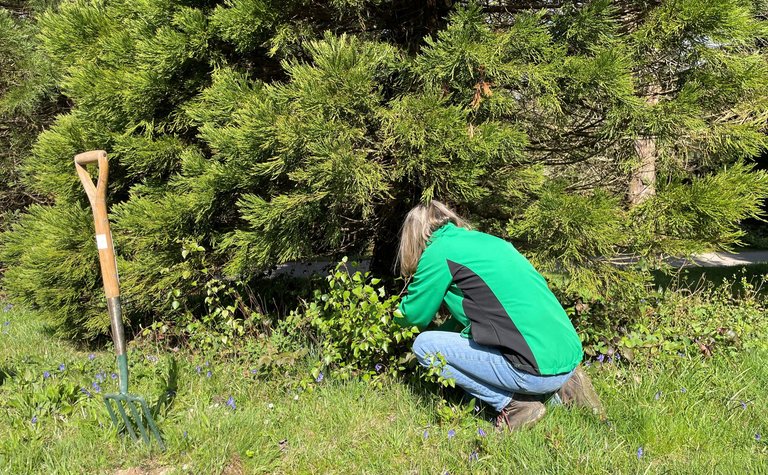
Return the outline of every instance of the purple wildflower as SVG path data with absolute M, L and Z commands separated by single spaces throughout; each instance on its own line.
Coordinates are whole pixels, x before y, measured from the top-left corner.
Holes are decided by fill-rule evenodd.
M 105 377 L 105 376 L 104 372 L 100 372 L 95 375 L 96 380 L 100 382 L 104 381 Z
M 743 410 L 746 410 L 747 408 L 747 402 L 741 401 L 740 404 Z
M 44 371 L 43 375 L 44 379 L 47 379 L 51 376 L 50 372 L 46 370 L 47 371 Z
M 183 438 L 187 438 L 188 437 L 188 433 L 189 432 L 185 431 L 183 433 Z
M 210 370 L 208 370 L 206 374 L 206 377 L 210 378 L 212 375 L 212 371 Z
M 755 433 L 755 440 L 759 442 L 760 440 L 761 442 L 761 435 L 758 431 L 758 433 Z
M 34 415 L 31 420 L 32 425 L 33 424 L 36 424 L 38 420 L 38 419 L 36 415 Z
M 95 359 L 96 355 L 92 353 L 88 355 L 88 359 L 91 361 L 93 361 Z
M 323 381 L 324 377 L 324 376 L 323 372 L 319 372 L 318 376 L 316 378 L 316 382 L 319 383 Z
M 236 409 L 236 405 L 234 397 L 230 395 L 226 403 L 233 411 Z
M 258 373 L 258 369 L 251 369 L 251 374 L 255 374 L 254 375 Z
M 487 435 L 485 431 L 481 428 L 478 428 L 478 435 L 481 437 L 485 437 Z
M 597 358 L 597 361 L 601 363 L 603 363 L 605 359 L 605 355 L 604 354 L 600 354 Z
M 117 379 L 118 375 L 117 374 L 113 372 L 113 373 L 110 374 L 112 380 Z
M 589 361 L 584 361 L 584 366 L 588 366 L 587 367 L 591 366 L 591 362 Z
M 662 392 L 661 391 L 657 391 L 654 396 L 654 397 L 655 400 L 659 400 L 662 394 Z
M 63 363 L 59 365 L 58 370 L 60 371 L 64 371 L 66 369 L 66 365 Z
M 447 434 L 448 438 L 451 439 L 451 438 L 455 437 L 456 433 L 454 429 L 450 429 Z
M 81 393 L 85 394 L 88 398 L 91 398 L 92 396 L 92 394 L 84 387 L 80 389 Z
M 429 435 L 429 434 L 428 430 L 424 430 L 423 434 L 423 438 L 424 440 L 428 439 Z
M 639 459 L 643 457 L 644 453 L 643 447 L 641 445 L 637 450 L 637 458 Z
M 201 372 L 201 368 L 198 364 L 198 366 L 196 366 L 196 370 L 197 374 L 200 374 Z
M 4 306 L 4 312 L 6 312 L 10 311 L 13 307 L 13 305 L 9 303 Z M 10 322 L 6 322 L 7 325 Z
M 680 390 L 681 393 L 686 393 L 687 391 L 685 387 L 682 387 Z
M 92 384 L 92 387 L 96 393 L 100 393 L 101 391 L 101 390 L 100 386 L 98 382 L 94 381 Z
M 384 368 L 383 364 L 379 363 L 378 362 L 375 366 L 375 370 L 377 373 L 382 371 L 381 370 Z
M 204 366 L 209 366 L 209 362 L 207 361 L 205 361 L 204 364 Z
M 472 462 L 476 462 L 479 460 L 479 456 L 477 452 L 478 451 L 473 451 L 469 456 L 469 461 Z
M 10 321 L 5 321 L 4 324 L 4 326 L 8 326 L 10 325 Z

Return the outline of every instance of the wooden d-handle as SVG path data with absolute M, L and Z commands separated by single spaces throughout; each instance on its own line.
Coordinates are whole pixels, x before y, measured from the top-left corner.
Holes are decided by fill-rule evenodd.
M 106 152 L 102 150 L 97 150 L 78 154 L 74 159 L 76 170 L 91 204 L 95 226 L 96 240 L 102 274 L 106 295 L 108 300 L 119 296 L 119 285 L 112 238 L 108 219 L 106 197 L 108 178 L 108 165 Z M 98 164 L 98 180 L 95 186 L 90 175 L 84 165 L 95 162 Z M 116 333 L 114 326 L 116 321 L 113 325 L 113 337 Z M 121 329 L 123 323 L 119 322 Z
M 106 203 L 106 195 L 108 175 L 108 164 L 106 151 L 100 150 L 95 150 L 76 155 L 74 159 L 76 170 L 90 202 L 92 208 L 94 208 L 97 202 Z M 98 162 L 98 180 L 95 186 L 90 175 L 85 168 L 86 164 Z
M 98 161 L 101 157 L 106 158 L 106 152 L 102 150 L 95 150 L 91 151 L 82 153 L 75 156 L 75 162 L 80 165 L 84 165 Z

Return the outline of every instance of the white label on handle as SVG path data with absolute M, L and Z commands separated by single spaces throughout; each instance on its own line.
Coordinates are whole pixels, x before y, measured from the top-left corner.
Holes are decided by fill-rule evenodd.
M 96 237 L 97 247 L 99 250 L 108 248 L 107 238 L 105 234 L 97 234 Z

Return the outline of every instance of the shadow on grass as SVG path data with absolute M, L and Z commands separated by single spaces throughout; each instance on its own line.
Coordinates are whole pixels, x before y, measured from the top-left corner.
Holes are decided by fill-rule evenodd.
M 167 377 L 162 378 L 161 392 L 156 401 L 152 406 L 151 411 L 152 417 L 157 419 L 159 415 L 166 416 L 170 410 L 177 396 L 179 371 L 177 359 L 172 356 L 169 359 L 168 372 Z

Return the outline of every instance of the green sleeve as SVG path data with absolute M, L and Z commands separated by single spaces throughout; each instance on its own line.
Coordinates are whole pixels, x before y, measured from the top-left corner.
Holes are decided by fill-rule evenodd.
M 435 316 L 443 300 L 452 278 L 445 260 L 440 258 L 432 249 L 428 248 L 422 255 L 413 278 L 407 289 L 407 294 L 401 301 L 398 309 L 403 318 L 397 322 L 403 326 L 417 326 L 420 330 L 424 330 Z

